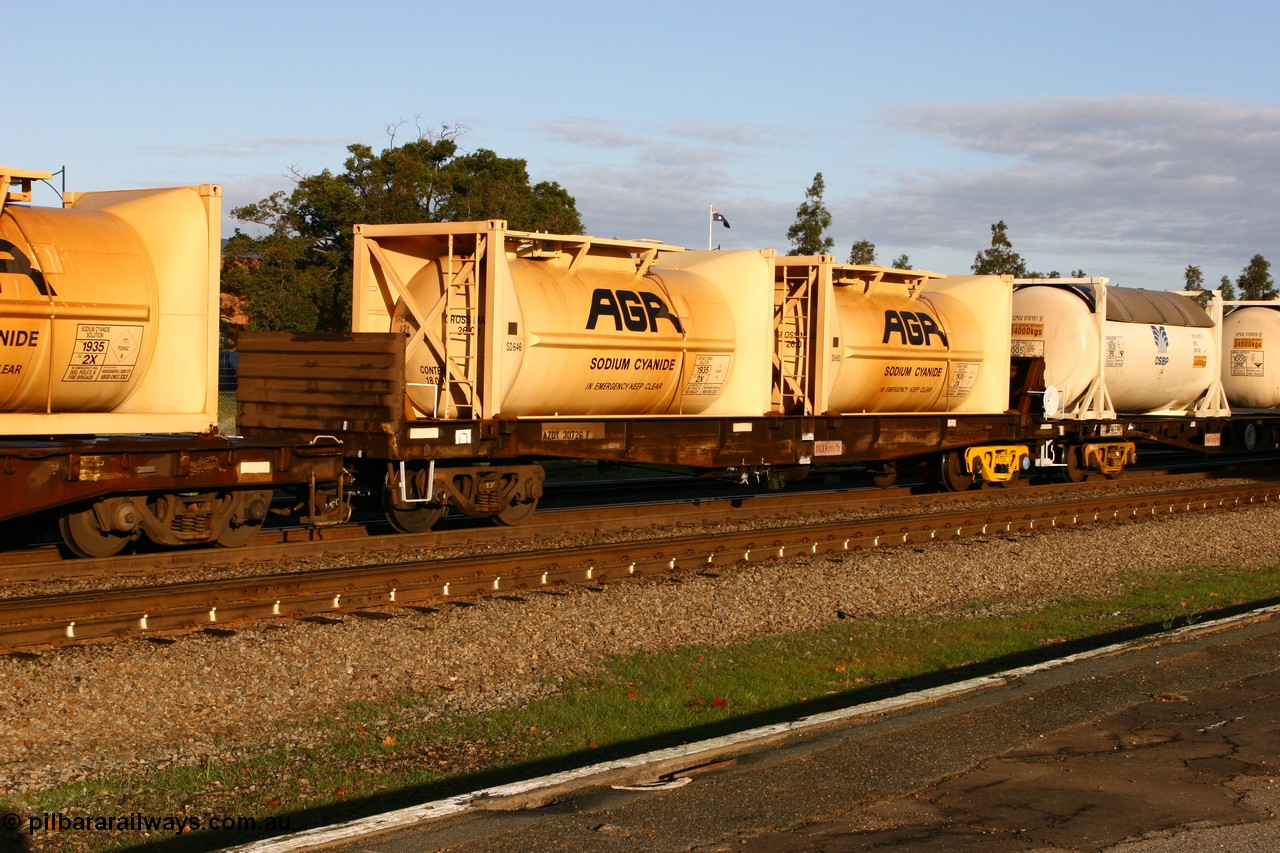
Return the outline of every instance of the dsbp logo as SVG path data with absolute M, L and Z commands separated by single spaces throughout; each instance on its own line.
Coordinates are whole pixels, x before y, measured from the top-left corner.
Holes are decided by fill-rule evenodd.
M 30 258 L 11 242 L 6 240 L 0 240 L 0 273 L 13 274 L 29 278 L 39 294 L 48 297 L 57 297 L 56 291 L 47 283 L 41 270 L 34 268 Z
M 600 318 L 612 318 L 617 331 L 627 330 L 634 332 L 657 332 L 657 320 L 662 319 L 669 321 L 677 333 L 684 334 L 680 320 L 669 308 L 662 298 L 652 292 L 623 290 L 614 291 L 598 287 L 592 294 L 592 302 L 586 326 L 588 330 L 595 329 Z
M 944 347 L 948 345 L 947 337 L 931 316 L 923 312 L 885 310 L 882 344 L 888 344 L 892 336 L 897 336 L 901 345 L 928 346 L 931 338 L 936 336 Z
M 1169 346 L 1169 340 L 1167 332 L 1164 326 L 1151 325 L 1151 329 L 1157 350 L 1157 354 L 1154 363 L 1159 366 L 1169 365 L 1169 360 L 1168 352 Z

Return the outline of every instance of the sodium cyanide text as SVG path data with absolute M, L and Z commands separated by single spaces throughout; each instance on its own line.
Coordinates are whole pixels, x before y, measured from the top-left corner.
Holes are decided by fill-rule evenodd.
M 39 330 L 13 329 L 0 329 L 0 345 L 17 347 L 21 346 L 34 347 L 39 346 Z

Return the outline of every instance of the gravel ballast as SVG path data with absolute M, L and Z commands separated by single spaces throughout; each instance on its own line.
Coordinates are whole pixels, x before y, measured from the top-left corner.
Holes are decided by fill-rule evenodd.
M 317 734 L 306 723 L 339 713 L 351 703 L 417 695 L 432 699 L 433 714 L 471 713 L 511 706 L 551 692 L 562 679 L 592 673 L 609 656 L 695 644 L 717 645 L 825 626 L 840 612 L 855 617 L 935 613 L 980 600 L 995 609 L 1047 600 L 1067 592 L 1092 596 L 1120 592 L 1127 577 L 1187 566 L 1219 565 L 1263 569 L 1280 565 L 1280 548 L 1266 532 L 1280 527 L 1280 507 L 1258 507 L 1019 535 L 995 536 L 854 554 L 836 559 L 804 558 L 726 568 L 718 574 L 632 581 L 427 608 L 390 609 L 307 621 L 282 620 L 165 638 L 73 647 L 0 657 L 0 790 L 32 791 L 105 773 L 202 763 L 235 748 L 292 743 L 304 748 Z

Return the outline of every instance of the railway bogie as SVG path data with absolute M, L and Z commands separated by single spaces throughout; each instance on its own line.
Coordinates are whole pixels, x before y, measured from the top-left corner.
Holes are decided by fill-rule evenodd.
M 259 531 L 268 514 L 273 495 L 272 490 L 235 490 L 222 492 L 148 494 L 143 496 L 114 496 L 101 499 L 82 509 L 73 509 L 60 517 L 59 524 L 64 540 L 70 550 L 82 557 L 106 557 L 119 553 L 130 543 L 143 538 L 154 544 L 169 546 L 216 543 L 228 547 L 242 546 Z
M 526 520 L 534 511 L 542 495 L 546 477 L 544 469 L 537 465 L 436 465 L 435 460 L 409 462 L 402 460 L 398 463 L 388 463 L 382 491 L 382 504 L 389 521 L 396 530 L 407 533 L 425 532 L 452 509 L 469 516 L 492 518 L 496 523 L 514 525 Z
M 968 471 L 986 482 L 995 483 L 1006 483 L 1016 478 L 1023 472 L 1029 470 L 1031 457 L 1029 447 L 1023 444 L 987 445 L 967 448 L 962 456 Z
M 1113 477 L 1119 474 L 1123 468 L 1137 461 L 1133 442 L 1100 442 L 1056 441 L 1042 441 L 1038 446 L 1038 454 L 1028 461 L 1032 470 L 1070 482 L 1082 482 L 1093 472 Z
M 1130 465 L 1136 462 L 1137 452 L 1134 442 L 1106 442 L 1104 443 L 1087 443 L 1080 446 L 1078 450 L 1084 468 L 1097 471 L 1105 476 L 1115 476 L 1122 472 L 1126 465 Z

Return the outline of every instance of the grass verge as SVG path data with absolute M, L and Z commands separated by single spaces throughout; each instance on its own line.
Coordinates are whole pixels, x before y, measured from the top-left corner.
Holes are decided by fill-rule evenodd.
M 29 850 L 115 850 L 142 846 L 163 851 L 201 851 L 438 798 L 486 786 L 894 694 L 1060 654 L 1064 646 L 1100 644 L 1154 629 L 1180 627 L 1245 603 L 1273 599 L 1280 591 L 1276 572 L 1223 568 L 1196 568 L 1133 580 L 1125 593 L 1109 598 L 1064 598 L 1033 606 L 977 601 L 948 614 L 916 618 L 838 619 L 824 629 L 762 639 L 731 647 L 691 647 L 608 660 L 594 677 L 572 681 L 554 696 L 517 708 L 471 717 L 445 719 L 427 697 L 351 706 L 342 715 L 309 726 L 311 748 L 235 744 L 200 766 L 174 766 L 145 776 L 118 776 L 59 786 L 32 796 L 6 798 L 0 810 L 23 816 L 22 830 L 0 840 L 27 844 Z M 28 815 L 53 815 L 59 820 L 146 817 L 171 821 L 156 830 L 26 832 Z M 256 827 L 208 832 L 212 816 L 252 818 Z M 198 818 L 201 831 L 177 833 L 177 825 Z

